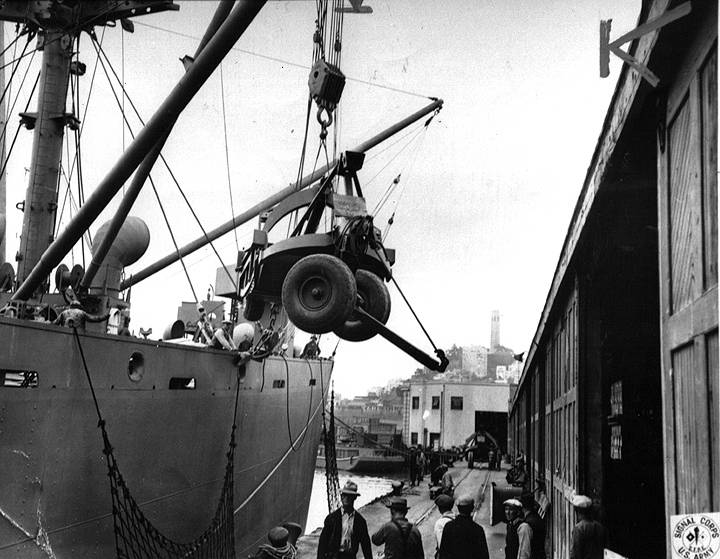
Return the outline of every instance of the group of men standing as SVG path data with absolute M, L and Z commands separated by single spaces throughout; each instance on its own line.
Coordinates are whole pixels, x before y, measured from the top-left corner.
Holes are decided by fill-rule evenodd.
M 524 493 L 519 499 L 509 499 L 504 502 L 505 513 L 507 522 L 505 559 L 545 559 L 545 521 L 538 515 L 536 501 L 531 493 Z
M 371 542 L 377 546 L 384 545 L 385 559 L 424 559 L 424 554 L 421 535 L 417 528 L 405 518 L 408 510 L 407 499 L 400 497 L 391 497 L 387 505 L 391 516 L 390 521 L 381 526 L 371 537 L 368 532 L 366 521 L 360 513 L 354 509 L 354 502 L 359 495 L 355 482 L 347 481 L 341 492 L 341 507 L 326 517 L 319 539 L 317 559 L 354 559 L 361 548 L 364 559 L 373 559 Z
M 544 518 L 538 514 L 538 504 L 531 493 L 523 493 L 519 499 L 509 499 L 504 502 L 505 513 L 507 521 L 505 559 L 546 559 L 545 547 L 546 539 L 546 530 Z M 604 555 L 604 550 L 606 539 L 604 528 L 598 521 L 592 518 L 592 500 L 588 497 L 581 495 L 577 495 L 571 500 L 578 517 L 578 521 L 573 529 L 570 543 L 570 559 L 602 559 Z

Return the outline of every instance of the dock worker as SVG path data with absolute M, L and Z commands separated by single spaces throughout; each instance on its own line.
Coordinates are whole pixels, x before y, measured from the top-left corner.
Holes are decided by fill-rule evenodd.
M 444 528 L 439 553 L 439 559 L 489 559 L 489 553 L 485 533 L 482 527 L 473 521 L 472 516 L 475 504 L 472 496 L 462 496 L 457 502 L 458 514 L 455 519 L 448 522 Z
M 195 326 L 195 331 L 193 337 L 193 341 L 203 343 L 210 345 L 212 344 L 213 331 L 209 323 L 203 306 L 200 304 L 196 307 L 200 316 Z
M 231 351 L 237 349 L 232 338 L 232 321 L 228 320 L 222 320 L 222 326 L 214 331 L 212 339 L 211 347 L 215 349 L 225 349 Z
M 77 299 L 73 299 L 68 308 L 62 311 L 59 316 L 55 319 L 54 324 L 77 329 L 79 331 L 85 331 L 86 322 L 92 322 L 94 323 L 106 321 L 110 317 L 109 313 L 101 315 L 93 315 L 85 311 L 80 303 Z
M 523 515 L 523 522 L 529 525 L 530 529 L 530 559 L 545 559 L 545 521 L 539 516 L 538 511 L 539 506 L 531 492 L 521 494 L 520 499 Z
M 604 527 L 597 521 L 592 518 L 592 501 L 589 497 L 582 495 L 576 495 L 571 502 L 575 509 L 579 520 L 573 529 L 570 550 L 570 559 L 602 559 L 604 552 L 606 537 Z
M 434 532 L 436 540 L 436 557 L 438 557 L 441 544 L 443 531 L 446 524 L 456 517 L 452 511 L 454 504 L 454 499 L 448 495 L 442 494 L 435 499 L 435 503 L 441 515 L 436 521 L 434 527 Z
M 523 522 L 522 511 L 522 505 L 520 501 L 514 498 L 504 501 L 504 508 L 507 522 L 505 555 L 506 559 L 529 559 L 530 555 L 531 529 L 529 525 Z
M 424 559 L 424 554 L 421 535 L 418 529 L 405 518 L 409 509 L 406 498 L 392 497 L 387 505 L 390 510 L 391 520 L 380 527 L 378 531 L 373 534 L 371 538 L 372 543 L 379 546 L 384 544 L 384 559 Z
M 417 450 L 414 445 L 409 448 L 409 453 L 407 456 L 409 472 L 410 483 L 410 487 L 413 487 L 415 485 L 417 465 Z
M 260 545 L 258 550 L 252 559 L 295 559 L 296 555 L 296 548 L 288 541 L 290 534 L 286 527 L 278 526 L 271 529 L 267 536 L 269 543 Z
M 117 335 L 131 337 L 132 334 L 129 328 L 130 322 L 130 316 L 123 316 L 121 325 L 118 329 Z
M 359 494 L 357 490 L 357 484 L 348 479 L 341 491 L 341 500 L 342 506 L 328 515 L 325 519 L 318 543 L 317 559 L 355 559 L 359 548 L 361 547 L 364 559 L 372 559 L 372 551 L 366 522 L 363 516 L 354 509 L 354 503 Z
M 320 350 L 317 336 L 312 334 L 309 342 L 305 345 L 303 350 L 299 358 L 311 359 L 315 359 L 319 356 Z

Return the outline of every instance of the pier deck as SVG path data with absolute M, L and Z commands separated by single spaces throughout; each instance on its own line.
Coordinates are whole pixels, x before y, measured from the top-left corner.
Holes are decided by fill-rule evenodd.
M 490 527 L 489 494 L 490 482 L 504 483 L 506 470 L 489 471 L 486 464 L 480 464 L 474 469 L 470 470 L 465 467 L 465 462 L 450 470 L 456 485 L 455 497 L 470 494 L 474 497 L 476 504 L 474 518 L 485 530 L 491 558 L 500 554 L 504 551 L 505 524 L 499 524 L 494 527 Z M 424 482 L 418 487 L 405 487 L 403 493 L 410 508 L 406 518 L 418 527 L 421 532 L 426 559 L 432 559 L 435 555 L 434 523 L 439 516 L 438 510 L 429 496 L 428 485 L 429 476 L 426 476 Z M 385 503 L 385 496 L 358 509 L 368 523 L 368 531 L 372 534 L 391 518 Z M 311 533 L 300 538 L 298 542 L 298 559 L 315 559 L 317 555 L 317 546 L 321 529 L 319 528 Z M 383 547 L 373 547 L 373 555 L 377 556 Z M 363 556 L 359 550 L 358 557 Z

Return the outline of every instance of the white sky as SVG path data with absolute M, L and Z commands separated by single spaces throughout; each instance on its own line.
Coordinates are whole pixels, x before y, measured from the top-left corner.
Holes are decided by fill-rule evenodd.
M 598 78 L 598 31 L 600 19 L 613 18 L 613 39 L 636 25 L 640 0 L 496 0 L 365 0 L 374 9 L 373 15 L 345 15 L 343 71 L 351 78 L 444 99 L 445 106 L 424 137 L 393 157 L 408 143 L 405 139 L 372 158 L 392 141 L 370 152 L 360 178 L 371 210 L 397 173 L 403 172 L 403 191 L 386 245 L 398 251 L 394 275 L 438 346 L 489 344 L 491 309 L 501 311 L 501 343 L 520 352 L 531 342 L 570 219 L 621 67 L 611 59 L 611 78 Z M 307 67 L 311 61 L 315 8 L 314 1 L 269 1 L 236 48 L 291 62 L 287 64 L 234 50 L 222 64 L 235 214 L 287 185 L 297 174 L 307 98 Z M 181 2 L 181 11 L 136 18 L 135 34 L 124 34 L 122 54 L 120 26 L 106 30 L 103 46 L 119 74 L 123 67 L 128 92 L 146 120 L 182 75 L 181 56 L 195 52 L 197 40 L 139 25 L 144 23 L 199 38 L 211 18 L 216 2 Z M 231 219 L 225 166 L 220 79 L 216 71 L 179 120 L 164 153 L 207 230 Z M 430 101 L 350 80 L 343 94 L 339 147 L 350 148 Z M 358 344 L 340 343 L 334 377 L 336 390 L 348 397 L 393 378 L 409 376 L 419 365 L 381 338 Z M 98 183 L 123 148 L 121 116 L 99 67 L 83 136 L 83 172 L 87 192 Z M 157 335 L 175 318 L 179 301 L 193 299 L 179 263 L 133 288 L 133 328 L 151 326 Z M 22 214 L 13 207 L 24 197 L 31 134 L 22 130 L 8 170 L 8 258 L 12 263 L 18 245 Z M 201 234 L 166 172 L 158 165 L 153 174 L 180 245 Z M 148 252 L 130 271 L 140 269 L 174 249 L 148 184 L 133 212 L 149 222 L 153 237 Z M 393 310 L 388 325 L 429 352 L 431 347 L 392 286 Z M 219 264 L 209 247 L 185 259 L 199 297 L 205 294 Z M 80 85 L 84 105 L 96 56 L 85 35 L 79 48 L 89 70 Z M 231 233 L 215 243 L 227 264 L 235 261 L 235 240 Z M 240 248 L 249 244 L 254 221 L 238 230 Z M 309 161 L 314 159 L 318 126 L 311 120 Z M 337 339 L 325 336 L 320 344 L 326 355 Z M 111 214 L 117 200 L 91 229 L 95 231 Z M 384 229 L 389 213 L 380 213 L 375 224 Z M 14 36 L 14 28 L 6 26 L 6 45 Z M 13 118 L 7 134 L 15 134 Z

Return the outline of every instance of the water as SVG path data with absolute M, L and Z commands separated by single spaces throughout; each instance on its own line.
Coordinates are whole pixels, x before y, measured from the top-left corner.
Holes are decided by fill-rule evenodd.
M 351 480 L 358 484 L 358 491 L 360 495 L 355 502 L 356 509 L 391 491 L 391 484 L 394 479 L 401 479 L 401 473 L 398 478 L 390 477 L 378 477 L 340 472 L 339 479 L 341 489 L 347 480 Z M 315 470 L 306 528 L 306 533 L 310 533 L 323 525 L 324 520 L 328 513 L 326 481 L 324 469 Z

